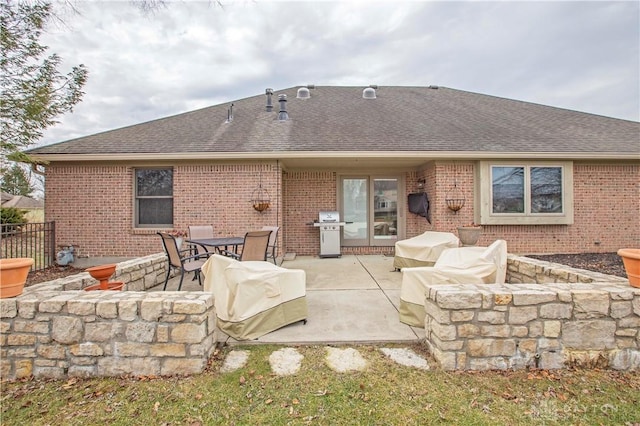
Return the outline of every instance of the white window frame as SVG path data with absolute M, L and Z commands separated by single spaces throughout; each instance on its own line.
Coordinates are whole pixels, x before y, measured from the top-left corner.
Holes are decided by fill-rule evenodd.
M 547 161 L 543 162 L 523 161 L 481 161 L 479 165 L 478 188 L 476 188 L 476 216 L 476 222 L 485 225 L 534 225 L 573 224 L 574 220 L 573 185 L 573 161 Z M 493 213 L 492 174 L 492 167 L 524 167 L 524 188 L 525 208 L 523 213 Z M 530 172 L 533 167 L 560 167 L 562 171 L 562 187 L 563 209 L 562 213 L 531 213 L 531 187 Z

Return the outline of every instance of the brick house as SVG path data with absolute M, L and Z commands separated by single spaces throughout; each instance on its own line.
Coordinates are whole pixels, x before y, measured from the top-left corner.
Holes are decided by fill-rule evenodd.
M 56 221 L 58 244 L 79 244 L 81 254 L 89 256 L 139 256 L 161 251 L 157 230 L 186 229 L 189 224 L 213 224 L 217 236 L 238 236 L 264 225 L 280 225 L 279 251 L 311 256 L 319 252 L 319 229 L 309 225 L 322 210 L 338 210 L 349 223 L 341 234 L 342 253 L 392 253 L 395 241 L 430 230 L 457 232 L 455 227 L 472 222 L 484 225 L 480 244 L 486 245 L 498 237 L 507 240 L 510 253 L 555 253 L 610 252 L 623 247 L 640 247 L 640 123 L 440 87 L 360 87 L 304 86 L 285 89 L 148 122 L 29 150 L 33 158 L 46 163 L 45 216 Z M 430 202 L 430 219 L 408 212 L 408 194 L 426 192 Z M 262 213 L 251 206 L 255 190 L 261 188 L 269 195 L 270 207 Z M 464 199 L 464 206 L 456 213 L 448 207 L 447 199 Z

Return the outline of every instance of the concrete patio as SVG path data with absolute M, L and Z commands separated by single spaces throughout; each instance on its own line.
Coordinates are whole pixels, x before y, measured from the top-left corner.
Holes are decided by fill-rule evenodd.
M 339 258 L 320 258 L 313 256 L 303 256 L 284 261 L 281 266 L 292 269 L 303 269 L 306 273 L 306 282 L 308 310 L 307 324 L 295 323 L 263 336 L 256 340 L 239 342 L 225 335 L 220 336 L 219 341 L 229 344 L 265 343 L 284 344 L 414 342 L 425 337 L 424 329 L 410 327 L 400 322 L 398 311 L 402 273 L 393 270 L 393 257 L 378 255 L 346 255 Z M 196 291 L 201 289 L 190 273 L 185 278 L 182 289 Z M 168 290 L 177 290 L 180 276 L 171 279 L 168 285 Z M 157 286 L 150 291 L 161 291 L 163 286 Z

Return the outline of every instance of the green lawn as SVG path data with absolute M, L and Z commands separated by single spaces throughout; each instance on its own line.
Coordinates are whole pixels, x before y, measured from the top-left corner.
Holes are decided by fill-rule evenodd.
M 640 421 L 640 373 L 623 373 L 607 370 L 531 371 L 505 372 L 447 372 L 436 370 L 423 371 L 399 365 L 385 357 L 374 345 L 356 347 L 370 363 L 364 372 L 340 373 L 332 371 L 325 363 L 326 352 L 324 346 L 306 346 L 297 348 L 304 356 L 300 372 L 293 376 L 278 377 L 271 373 L 268 358 L 276 346 L 244 346 L 251 353 L 247 366 L 232 373 L 219 373 L 225 351 L 215 354 L 208 371 L 198 376 L 163 378 L 71 379 L 62 381 L 32 380 L 2 384 L 2 425 L 122 425 L 140 424 L 161 425 L 214 425 L 303 424 L 334 425 L 372 424 L 381 425 L 470 424 L 600 424 L 637 425 Z

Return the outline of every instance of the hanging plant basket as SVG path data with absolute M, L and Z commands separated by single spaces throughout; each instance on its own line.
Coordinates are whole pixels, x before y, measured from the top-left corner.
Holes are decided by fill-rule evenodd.
M 453 188 L 448 191 L 445 196 L 445 200 L 448 208 L 456 214 L 463 207 L 465 203 L 465 199 L 463 194 L 461 190 L 457 188 L 457 184 L 454 184 Z
M 260 186 L 253 191 L 251 201 L 254 209 L 259 212 L 263 212 L 269 208 L 270 204 L 270 197 L 268 191 Z

